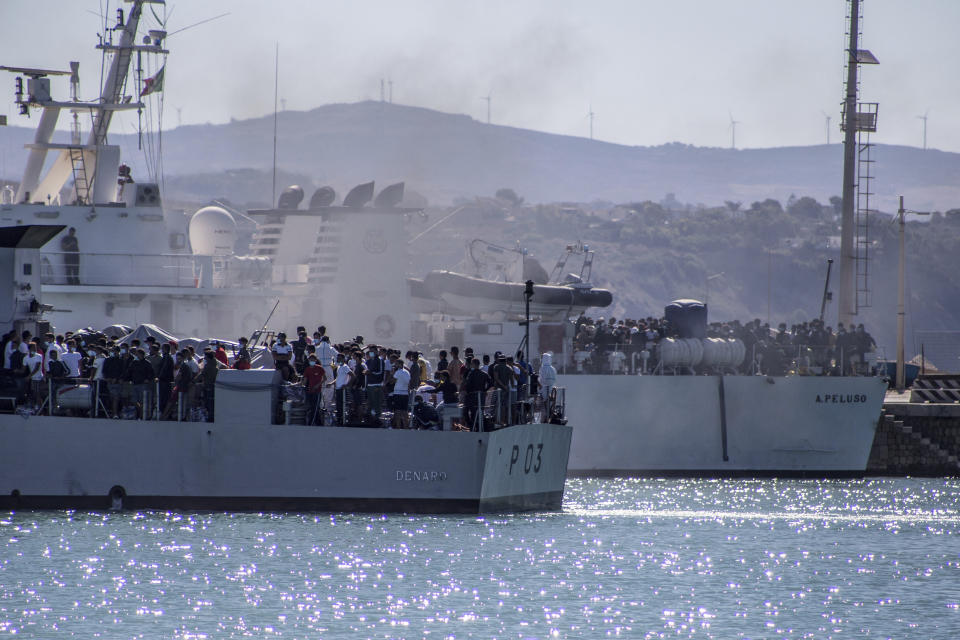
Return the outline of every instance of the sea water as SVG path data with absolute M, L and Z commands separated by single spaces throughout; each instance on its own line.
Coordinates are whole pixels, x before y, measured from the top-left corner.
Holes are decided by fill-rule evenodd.
M 960 638 L 960 481 L 949 479 L 781 480 L 577 479 L 568 481 L 562 512 L 471 517 L 309 513 L 73 512 L 20 512 L 0 514 L 0 636 L 37 638 L 605 638 Z

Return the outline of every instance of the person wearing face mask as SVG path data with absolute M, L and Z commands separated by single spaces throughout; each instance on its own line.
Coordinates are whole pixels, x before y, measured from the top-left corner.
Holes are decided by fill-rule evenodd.
M 306 416 L 308 426 L 323 425 L 322 398 L 326 373 L 324 368 L 320 364 L 315 354 L 311 354 L 308 358 L 306 367 L 303 372 L 303 381 L 306 391 L 307 409 Z
M 80 363 L 82 359 L 82 355 L 76 350 L 76 344 L 74 340 L 69 340 L 67 343 L 67 351 L 61 355 L 60 359 L 68 368 L 70 377 L 80 377 Z
M 119 417 L 119 408 L 122 390 L 122 381 L 125 375 L 125 368 L 123 360 L 121 358 L 121 350 L 117 347 L 113 347 L 111 354 L 105 360 L 103 366 L 103 378 L 107 383 L 111 404 L 111 416 L 115 418 Z
M 145 352 L 139 348 L 127 369 L 127 379 L 132 385 L 133 402 L 139 407 L 139 413 L 141 417 L 146 417 L 149 413 L 149 409 L 153 405 L 152 396 L 154 377 L 153 367 L 146 359 Z
M 344 425 L 344 407 L 348 402 L 347 394 L 355 376 L 354 372 L 347 362 L 343 354 L 338 354 L 336 358 L 337 366 L 337 370 L 336 377 L 334 381 L 337 424 L 341 426 Z
M 410 376 L 409 387 L 408 391 L 412 391 L 419 387 L 421 381 L 421 377 L 425 372 L 422 371 L 417 358 L 417 353 L 413 351 L 407 351 L 405 357 L 408 363 L 408 369 Z
M 369 414 L 374 417 L 377 425 L 379 426 L 382 408 L 384 373 L 384 363 L 380 358 L 375 347 L 370 347 L 368 351 L 367 356 L 365 371 L 367 398 L 367 405 Z

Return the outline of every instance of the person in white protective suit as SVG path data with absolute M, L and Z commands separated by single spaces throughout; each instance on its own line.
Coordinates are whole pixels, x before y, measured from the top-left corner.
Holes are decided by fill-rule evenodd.
M 557 374 L 556 370 L 552 364 L 552 358 L 553 354 L 550 352 L 542 354 L 539 372 L 540 394 L 545 399 L 549 398 L 551 390 L 556 385 Z

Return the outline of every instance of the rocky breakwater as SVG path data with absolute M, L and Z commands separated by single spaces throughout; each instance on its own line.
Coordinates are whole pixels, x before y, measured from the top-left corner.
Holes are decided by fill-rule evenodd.
M 945 403 L 889 402 L 884 404 L 867 467 L 867 475 L 960 476 L 960 404 Z

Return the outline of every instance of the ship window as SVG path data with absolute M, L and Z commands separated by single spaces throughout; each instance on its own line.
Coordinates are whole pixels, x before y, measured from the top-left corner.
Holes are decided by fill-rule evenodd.
M 171 233 L 169 237 L 169 245 L 170 249 L 175 250 L 183 249 L 186 245 L 186 238 L 185 234 L 181 233 Z
M 32 263 L 24 263 L 23 266 L 23 274 L 24 276 L 28 276 L 32 275 Z

